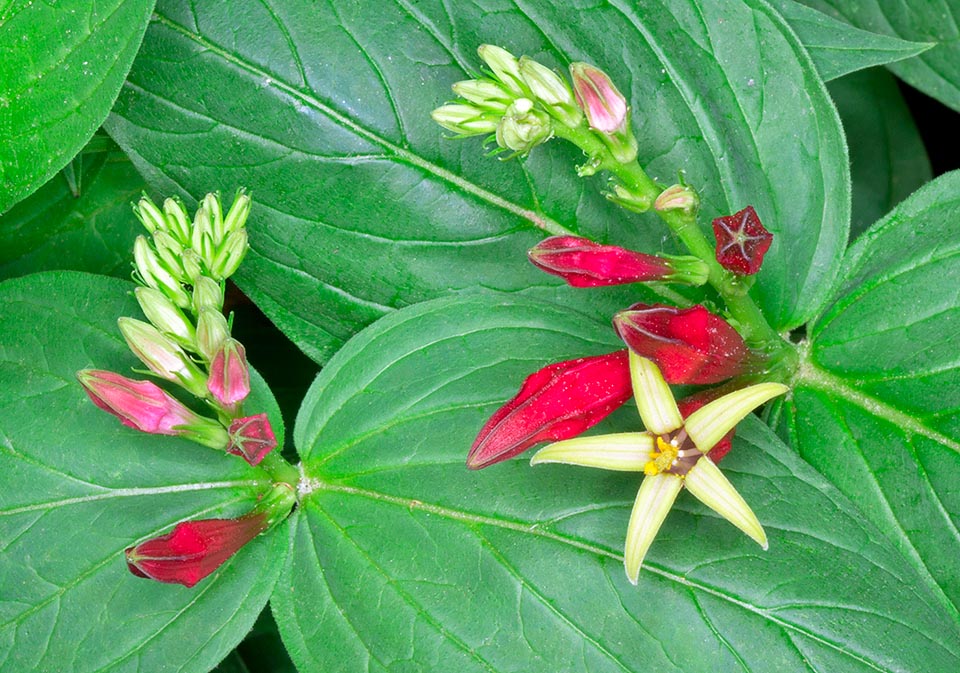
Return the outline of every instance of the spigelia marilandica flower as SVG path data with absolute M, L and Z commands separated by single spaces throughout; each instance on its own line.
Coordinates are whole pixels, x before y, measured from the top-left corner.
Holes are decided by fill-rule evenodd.
M 137 381 L 109 371 L 86 369 L 77 373 L 77 377 L 86 392 L 95 405 L 117 417 L 122 424 L 145 433 L 178 436 L 215 448 L 226 449 L 228 445 L 227 430 L 217 421 L 196 414 L 151 381 Z
M 540 442 L 574 437 L 596 424 L 626 402 L 632 392 L 626 349 L 604 355 L 580 358 L 552 364 L 528 376 L 517 395 L 495 412 L 480 431 L 468 454 L 467 465 L 470 469 L 480 469 L 515 456 Z
M 622 163 L 631 163 L 637 157 L 638 143 L 630 128 L 630 109 L 625 97 L 620 92 L 606 73 L 592 65 L 576 61 L 569 66 L 575 95 L 578 105 L 583 111 L 590 127 L 597 132 L 607 145 L 616 160 Z
M 681 489 L 685 487 L 695 497 L 729 521 L 766 549 L 766 534 L 754 513 L 708 455 L 717 443 L 749 413 L 770 399 L 786 392 L 788 388 L 780 383 L 762 383 L 735 391 L 710 402 L 683 419 L 668 385 L 654 363 L 631 352 L 629 357 L 634 397 L 646 431 L 576 438 L 548 445 L 534 455 L 530 464 L 561 463 L 621 471 L 641 472 L 645 474 L 634 503 L 628 527 L 624 553 L 625 571 L 631 583 L 636 584 L 645 556 Z
M 230 440 L 226 452 L 243 457 L 250 464 L 255 466 L 261 462 L 278 444 L 267 415 L 263 413 L 257 415 L 234 419 L 231 423 L 228 432 Z
M 712 223 L 716 239 L 716 260 L 726 269 L 738 275 L 754 275 L 760 270 L 764 256 L 772 244 L 773 235 L 764 227 L 752 205 L 732 215 L 714 219 Z
M 296 501 L 293 489 L 289 484 L 279 483 L 273 488 L 252 511 L 245 515 L 234 519 L 210 519 L 181 522 L 170 533 L 146 540 L 125 550 L 128 569 L 136 576 L 167 583 L 178 583 L 190 588 L 214 572 L 245 545 L 287 516 Z
M 603 245 L 582 237 L 572 236 L 555 236 L 543 240 L 528 252 L 529 260 L 541 270 L 561 277 L 574 287 L 597 287 L 639 282 L 666 281 L 699 285 L 706 282 L 709 272 L 707 265 L 698 258 L 690 256 L 655 256 L 629 250 L 615 246 Z
M 678 384 L 704 384 L 715 383 L 743 373 L 751 354 L 740 334 L 722 318 L 709 312 L 704 306 L 698 305 L 684 309 L 660 304 L 637 304 L 614 315 L 614 326 L 621 338 L 634 352 L 655 362 L 669 383 Z

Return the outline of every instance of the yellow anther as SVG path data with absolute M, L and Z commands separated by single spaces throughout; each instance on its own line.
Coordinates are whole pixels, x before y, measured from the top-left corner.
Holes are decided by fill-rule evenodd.
M 649 476 L 652 476 L 668 470 L 676 461 L 678 456 L 678 448 L 672 442 L 668 442 L 660 436 L 656 436 L 656 448 L 651 451 L 650 456 L 650 460 L 644 465 L 644 473 Z

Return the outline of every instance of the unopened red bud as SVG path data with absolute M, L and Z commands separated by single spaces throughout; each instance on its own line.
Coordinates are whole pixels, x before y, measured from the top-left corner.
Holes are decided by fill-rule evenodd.
M 670 281 L 700 284 L 705 282 L 709 272 L 703 261 L 693 257 L 677 258 L 666 258 L 637 252 L 614 246 L 602 245 L 585 238 L 573 236 L 554 236 L 546 239 L 530 250 L 528 254 L 530 261 L 541 270 L 561 277 L 574 287 L 591 287 L 617 285 L 637 282 Z
M 481 429 L 468 455 L 467 466 L 472 469 L 479 469 L 513 457 L 540 442 L 567 439 L 578 435 L 602 420 L 630 398 L 632 391 L 627 350 L 623 350 L 605 355 L 581 358 L 552 364 L 534 373 L 526 379 L 517 395 L 498 410 Z
M 716 239 L 716 259 L 726 269 L 738 275 L 752 275 L 760 270 L 764 256 L 771 246 L 773 235 L 764 227 L 752 205 L 732 215 L 715 219 L 712 223 Z
M 207 388 L 213 397 L 221 404 L 229 408 L 244 400 L 250 392 L 249 368 L 246 361 L 245 350 L 242 344 L 231 338 L 227 338 L 211 362 L 207 382 Z
M 228 431 L 231 440 L 226 452 L 243 457 L 250 464 L 255 466 L 278 445 L 274 432 L 266 414 L 262 413 L 257 415 L 235 419 L 231 423 Z
M 658 366 L 667 382 L 673 384 L 711 384 L 736 376 L 743 371 L 749 352 L 744 341 L 737 331 L 722 318 L 711 313 L 703 306 L 699 305 L 684 309 L 659 304 L 653 305 L 637 304 L 614 316 L 614 325 L 619 335 L 634 352 L 653 361 Z

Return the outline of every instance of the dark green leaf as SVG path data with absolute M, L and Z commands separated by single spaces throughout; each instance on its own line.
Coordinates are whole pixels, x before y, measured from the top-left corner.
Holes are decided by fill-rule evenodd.
M 246 8 L 240 27 L 221 2 L 162 3 L 107 128 L 157 189 L 198 195 L 216 185 L 227 193 L 239 185 L 249 185 L 261 206 L 251 225 L 252 256 L 238 277 L 241 286 L 300 347 L 320 361 L 360 327 L 398 307 L 451 291 L 482 287 L 554 297 L 604 317 L 634 299 L 637 291 L 589 293 L 563 291 L 526 262 L 525 251 L 548 231 L 575 230 L 597 239 L 652 252 L 674 248 L 656 217 L 626 214 L 602 199 L 603 179 L 579 180 L 572 168 L 584 158 L 558 141 L 534 151 L 528 159 L 501 163 L 485 156 L 479 140 L 450 140 L 430 119 L 430 110 L 451 98 L 450 84 L 479 70 L 476 46 L 492 41 L 561 68 L 573 60 L 588 60 L 606 68 L 632 99 L 642 162 L 660 181 L 675 182 L 678 169 L 702 191 L 704 222 L 752 203 L 777 236 L 754 291 L 778 328 L 802 324 L 822 303 L 845 244 L 849 217 L 849 170 L 838 118 L 813 64 L 789 27 L 766 3 L 639 2 L 624 6 L 594 5 L 570 18 L 570 6 L 541 0 L 486 9 L 471 3 L 346 3 L 270 2 Z
M 147 186 L 129 161 L 119 153 L 111 154 L 100 152 L 92 154 L 81 154 L 71 163 L 77 165 L 76 176 L 80 194 L 75 197 L 63 173 L 56 175 L 35 193 L 15 206 L 0 218 L 0 279 L 45 270 L 57 269 L 85 271 L 130 278 L 133 242 L 138 233 L 145 233 L 129 206 Z
M 861 0 L 857 2 L 846 0 L 799 0 L 805 4 L 847 21 L 863 29 L 912 41 L 936 43 L 934 47 L 913 58 L 889 66 L 892 71 L 913 86 L 956 110 L 960 110 L 960 4 L 957 0 L 940 0 L 933 2 L 917 2 L 910 0 Z
M 107 116 L 138 50 L 154 4 L 154 0 L 111 0 L 93 3 L 83 0 L 62 0 L 56 3 L 15 0 L 0 11 L 0 137 L 0 214 L 44 184 L 66 165 L 91 137 Z
M 15 673 L 27 671 L 208 671 L 246 635 L 272 590 L 285 552 L 283 530 L 255 540 L 212 576 L 192 589 L 135 578 L 126 568 L 122 550 L 136 542 L 165 532 L 180 520 L 242 515 L 270 485 L 266 475 L 237 458 L 175 438 L 150 436 L 125 427 L 90 403 L 74 376 L 80 368 L 93 367 L 128 373 L 136 363 L 118 334 L 116 317 L 139 314 L 128 282 L 61 271 L 10 280 L 0 285 L 0 556 L 0 671 Z M 269 411 L 278 434 L 283 434 L 274 402 L 258 379 L 254 406 Z
M 823 318 L 817 323 L 783 423 L 795 448 L 857 504 L 871 522 L 878 526 L 915 566 L 958 623 L 960 599 L 960 539 L 958 517 L 960 510 L 960 333 L 960 237 L 956 236 L 960 213 L 960 173 L 955 172 L 934 180 L 900 205 L 882 221 L 862 235 L 847 255 L 843 285 Z
M 830 81 L 846 74 L 874 66 L 883 65 L 915 56 L 933 47 L 933 43 L 918 43 L 855 28 L 848 23 L 801 4 L 794 0 L 770 0 L 797 33 L 825 81 Z
M 607 328 L 557 306 L 511 297 L 476 298 L 429 302 L 391 315 L 350 341 L 321 372 L 298 418 L 295 435 L 309 480 L 292 526 L 288 563 L 272 601 L 284 640 L 301 671 L 359 670 L 458 671 L 832 671 L 947 671 L 960 664 L 959 629 L 908 563 L 835 489 L 753 418 L 741 425 L 736 448 L 722 466 L 765 524 L 771 544 L 768 553 L 683 493 L 653 547 L 636 588 L 625 577 L 620 550 L 639 477 L 558 465 L 530 468 L 522 457 L 475 473 L 464 469 L 466 449 L 486 417 L 516 390 L 524 376 L 549 361 L 612 350 Z M 640 428 L 634 412 L 619 427 Z
M 830 82 L 829 89 L 845 126 L 850 150 L 853 191 L 853 213 L 851 225 L 851 238 L 857 236 L 932 177 L 931 166 L 920 135 L 893 77 L 881 69 L 871 69 Z

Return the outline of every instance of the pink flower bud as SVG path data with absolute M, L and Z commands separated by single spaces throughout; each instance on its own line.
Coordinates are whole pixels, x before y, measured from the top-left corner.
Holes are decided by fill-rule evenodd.
M 171 533 L 147 540 L 126 550 L 126 558 L 129 570 L 135 575 L 167 583 L 178 583 L 190 588 L 213 572 L 242 547 L 266 529 L 269 517 L 266 512 L 257 512 L 234 519 L 211 519 L 183 522 L 178 524 Z
M 771 245 L 773 236 L 762 224 L 752 205 L 732 215 L 713 219 L 713 227 L 716 239 L 716 257 L 721 266 L 738 275 L 752 275 L 759 271 L 765 254 Z
M 567 439 L 578 435 L 602 420 L 631 397 L 632 391 L 627 350 L 556 363 L 535 372 L 526 379 L 517 395 L 498 410 L 481 429 L 468 455 L 467 466 L 471 469 L 479 469 L 515 456 L 539 442 Z
M 655 362 L 669 384 L 704 384 L 715 383 L 742 373 L 749 352 L 743 339 L 732 326 L 700 305 L 684 309 L 659 304 L 653 305 L 637 304 L 614 316 L 614 325 L 619 335 L 634 352 Z
M 672 280 L 702 284 L 707 279 L 708 269 L 702 261 L 695 258 L 683 258 L 669 259 L 641 253 L 614 246 L 605 246 L 585 238 L 573 236 L 556 236 L 545 239 L 529 251 L 528 255 L 531 262 L 541 270 L 562 277 L 573 287 L 596 287 L 641 282 Z
M 619 92 L 608 75 L 601 70 L 587 63 L 578 62 L 571 64 L 570 69 L 577 103 L 584 112 L 591 128 L 604 133 L 614 133 L 622 130 L 626 127 L 628 107 L 625 97 Z
M 677 405 L 682 417 L 685 419 L 698 409 L 720 397 L 723 393 L 722 389 L 716 388 L 705 390 L 677 401 Z M 736 430 L 734 426 L 709 452 L 709 457 L 715 463 L 719 462 L 732 448 L 732 440 Z
M 76 376 L 95 405 L 117 417 L 124 425 L 147 433 L 169 435 L 179 435 L 177 427 L 195 424 L 201 418 L 155 384 L 149 381 L 135 381 L 113 372 L 98 370 L 81 370 Z
M 220 404 L 231 407 L 246 398 L 250 391 L 249 371 L 245 355 L 245 350 L 241 343 L 233 339 L 227 339 L 224 343 L 211 362 L 207 385 L 207 389 Z
M 257 415 L 235 419 L 231 422 L 228 432 L 231 440 L 226 452 L 243 457 L 251 465 L 255 466 L 261 462 L 278 444 L 266 413 L 262 413 Z

